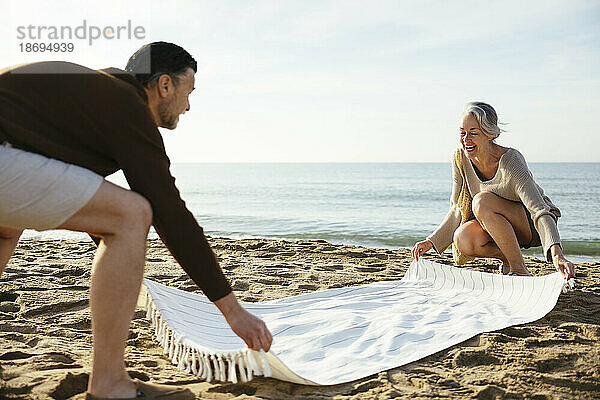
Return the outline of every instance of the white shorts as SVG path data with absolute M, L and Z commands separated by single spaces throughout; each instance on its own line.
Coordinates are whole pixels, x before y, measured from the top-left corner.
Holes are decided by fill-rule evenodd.
M 103 177 L 89 170 L 40 155 L 14 148 L 5 143 L 0 145 L 0 226 L 10 228 L 44 230 L 57 228 L 83 207 L 94 195 L 103 181 Z

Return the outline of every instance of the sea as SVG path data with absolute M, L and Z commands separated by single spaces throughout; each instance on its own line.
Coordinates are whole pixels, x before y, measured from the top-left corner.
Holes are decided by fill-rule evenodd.
M 349 244 L 380 248 L 409 248 L 432 232 L 447 214 L 452 183 L 450 163 L 174 163 L 171 168 L 180 192 L 188 207 L 208 235 L 215 237 L 244 238 L 267 238 L 291 240 L 322 239 L 335 244 Z M 563 213 L 558 224 L 564 251 L 573 262 L 600 262 L 600 163 L 529 163 L 530 168 L 536 181 Z M 71 238 L 88 238 L 83 234 L 61 231 L 26 231 L 23 237 L 40 239 Z M 127 187 L 125 177 L 119 173 L 108 177 L 112 182 Z M 541 247 L 525 251 L 526 255 L 542 257 Z

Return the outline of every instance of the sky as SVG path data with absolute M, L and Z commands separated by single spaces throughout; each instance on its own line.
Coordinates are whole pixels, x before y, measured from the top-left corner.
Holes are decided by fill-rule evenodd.
M 458 144 L 458 129 L 463 103 L 474 100 L 488 102 L 496 108 L 505 131 L 497 143 L 519 149 L 529 162 L 600 162 L 598 123 L 600 112 L 600 1 L 512 1 L 494 2 L 472 1 L 227 1 L 12 1 L 0 0 L 0 46 L 2 67 L 40 60 L 67 60 L 93 68 L 124 67 L 130 55 L 145 43 L 161 40 L 177 43 L 187 49 L 199 63 L 195 90 L 190 97 L 191 110 L 181 117 L 177 130 L 161 130 L 172 162 L 449 162 L 453 150 Z M 90 44 L 88 39 L 63 40 L 74 44 L 73 53 L 22 53 L 19 46 L 38 41 L 17 36 L 19 26 L 81 26 L 85 19 L 87 26 L 105 27 L 131 24 L 145 28 L 143 38 L 97 39 Z

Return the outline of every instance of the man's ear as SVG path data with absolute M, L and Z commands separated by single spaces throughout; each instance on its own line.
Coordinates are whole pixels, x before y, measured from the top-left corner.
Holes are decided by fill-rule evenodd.
M 158 79 L 156 85 L 158 91 L 159 97 L 164 98 L 168 96 L 170 91 L 172 90 L 172 86 L 173 86 L 171 77 L 167 74 L 162 74 Z

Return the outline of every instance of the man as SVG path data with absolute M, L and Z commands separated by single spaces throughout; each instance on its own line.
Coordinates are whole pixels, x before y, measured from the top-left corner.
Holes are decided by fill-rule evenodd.
M 64 229 L 85 232 L 101 239 L 93 261 L 90 294 L 94 356 L 88 387 L 88 398 L 133 398 L 163 389 L 132 381 L 124 367 L 124 348 L 143 275 L 147 234 L 152 224 L 180 265 L 223 314 L 231 327 L 251 348 L 269 350 L 272 338 L 264 322 L 244 310 L 237 301 L 200 227 L 181 198 L 169 170 L 170 165 L 158 127 L 174 129 L 181 114 L 190 109 L 188 97 L 194 88 L 195 60 L 182 47 L 164 42 L 157 42 L 144 46 L 131 57 L 125 71 L 114 68 L 97 71 L 67 62 L 34 63 L 0 71 L 0 225 L 0 275 L 11 256 L 23 229 Z M 132 190 L 127 190 L 102 179 L 121 168 Z

